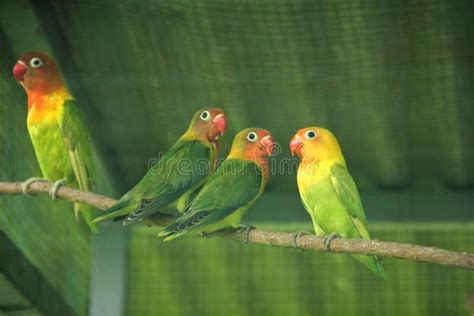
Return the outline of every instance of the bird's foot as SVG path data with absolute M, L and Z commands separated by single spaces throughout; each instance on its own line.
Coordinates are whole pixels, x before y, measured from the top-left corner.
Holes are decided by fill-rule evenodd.
M 245 224 L 241 224 L 237 232 L 240 233 L 240 232 L 244 232 L 246 234 L 245 243 L 247 244 L 249 242 L 249 238 L 251 230 L 256 229 L 256 227 L 251 225 Z
M 293 238 L 292 243 L 293 247 L 294 247 L 300 252 L 302 252 L 304 249 L 300 246 L 299 242 L 299 238 L 302 236 L 307 235 L 311 235 L 311 233 L 306 231 L 299 231 L 291 234 Z
M 60 187 L 64 185 L 67 181 L 66 179 L 62 179 L 57 181 L 56 181 L 51 188 L 49 193 L 54 202 L 56 199 L 57 193 Z
M 44 178 L 38 177 L 32 177 L 23 182 L 21 186 L 22 188 L 23 194 L 27 195 L 31 195 L 29 193 L 29 189 L 30 185 L 36 182 L 48 182 L 48 180 Z
M 324 238 L 324 242 L 325 250 L 326 252 L 330 252 L 330 245 L 333 240 L 341 237 L 338 233 L 334 232 Z

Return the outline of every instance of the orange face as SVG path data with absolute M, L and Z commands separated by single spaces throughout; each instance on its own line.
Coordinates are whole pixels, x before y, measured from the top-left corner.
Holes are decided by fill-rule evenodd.
M 217 142 L 220 136 L 224 134 L 227 125 L 226 118 L 224 111 L 218 108 L 210 108 L 208 109 L 203 109 L 199 111 L 194 115 L 189 129 L 193 134 L 204 137 L 211 142 Z
M 298 155 L 302 160 L 307 159 L 314 159 L 320 161 L 339 159 L 343 159 L 341 150 L 338 142 L 334 135 L 329 130 L 318 127 L 310 127 L 301 129 L 295 134 L 290 143 L 290 148 L 292 155 Z
M 18 60 L 13 69 L 13 76 L 16 81 L 23 85 L 27 91 L 47 92 L 61 86 L 62 82 L 58 70 L 54 62 L 47 54 L 39 52 L 29 52 L 24 55 Z
M 248 160 L 257 161 L 264 159 L 268 156 L 272 154 L 274 147 L 274 143 L 273 139 L 271 135 L 267 130 L 258 128 L 247 128 L 238 133 L 234 138 L 230 154 L 229 155 L 230 157 Z

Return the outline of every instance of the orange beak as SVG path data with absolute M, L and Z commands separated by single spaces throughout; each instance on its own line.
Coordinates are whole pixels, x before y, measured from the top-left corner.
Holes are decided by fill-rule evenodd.
M 217 132 L 220 136 L 223 135 L 226 129 L 226 117 L 224 113 L 220 113 L 222 114 L 218 114 L 213 120 L 214 125 L 217 131 Z
M 28 69 L 26 65 L 23 61 L 19 60 L 15 65 L 13 69 L 13 76 L 16 81 L 21 82 L 24 80 L 24 77 Z
M 294 135 L 294 136 L 291 140 L 290 144 L 290 148 L 292 156 L 293 156 L 296 154 L 301 158 L 302 153 L 301 150 L 303 146 L 303 144 L 301 139 L 298 135 Z
M 273 154 L 274 144 L 274 143 L 273 139 L 271 135 L 267 135 L 261 139 L 260 144 L 265 148 L 266 152 L 269 156 Z

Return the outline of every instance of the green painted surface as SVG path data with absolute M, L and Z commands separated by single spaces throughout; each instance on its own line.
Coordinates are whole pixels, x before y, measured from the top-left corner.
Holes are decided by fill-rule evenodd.
M 40 314 L 35 310 L 30 301 L 22 295 L 22 294 L 4 275 L 0 273 L 0 315 L 3 316 L 3 313 L 7 314 L 9 312 L 24 312 L 20 315 L 27 315 L 28 313 L 35 316 Z
M 64 298 L 64 294 L 57 290 L 31 262 L 11 240 L 0 230 L 0 277 L 3 277 L 3 282 L 0 282 L 0 311 L 16 313 L 17 311 L 26 313 L 36 311 L 46 315 L 70 315 L 75 314 L 72 308 Z
M 101 144 L 100 150 L 122 191 L 136 182 L 145 172 L 148 160 L 169 147 L 183 131 L 195 109 L 206 106 L 222 106 L 229 114 L 229 131 L 223 139 L 222 155 L 226 154 L 232 137 L 237 131 L 250 126 L 268 128 L 284 148 L 277 161 L 289 156 L 288 142 L 298 128 L 317 124 L 328 127 L 339 137 L 350 168 L 363 190 L 379 188 L 400 188 L 425 191 L 453 188 L 471 188 L 474 183 L 474 115 L 472 82 L 474 70 L 473 14 L 474 2 L 434 0 L 405 3 L 370 1 L 333 1 L 326 3 L 304 0 L 248 1 L 161 1 L 101 0 L 73 1 L 45 1 L 35 6 L 61 64 L 93 124 L 94 139 Z M 272 179 L 269 190 L 295 192 L 294 176 L 285 173 Z
M 353 259 L 345 255 L 325 254 L 308 251 L 300 253 L 295 250 L 254 245 L 247 245 L 216 239 L 185 238 L 167 243 L 160 243 L 155 236 L 158 230 L 136 226 L 131 235 L 128 283 L 127 315 L 416 315 L 472 315 L 474 307 L 467 304 L 474 299 L 474 274 L 469 271 L 445 268 L 430 264 L 422 264 L 386 258 L 383 263 L 389 276 L 388 282 L 381 280 Z M 372 234 L 377 239 L 437 246 L 460 251 L 474 251 L 474 224 L 444 223 L 417 225 L 394 223 L 376 223 L 371 226 Z M 295 224 L 267 224 L 258 226 L 270 230 L 311 230 L 311 225 Z

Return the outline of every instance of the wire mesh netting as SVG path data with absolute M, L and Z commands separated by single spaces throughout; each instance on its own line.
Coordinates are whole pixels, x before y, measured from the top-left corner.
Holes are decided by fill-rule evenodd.
M 351 169 L 361 187 L 370 189 L 376 186 L 402 187 L 431 190 L 441 187 L 466 187 L 474 182 L 474 132 L 471 82 L 473 74 L 473 1 L 421 1 L 409 4 L 402 1 L 333 1 L 326 3 L 302 0 L 293 1 L 101 1 L 83 0 L 75 2 L 48 1 L 36 6 L 37 15 L 81 104 L 91 120 L 94 137 L 120 185 L 124 188 L 142 176 L 147 160 L 168 147 L 184 129 L 192 113 L 204 106 L 222 106 L 230 116 L 228 136 L 245 127 L 260 126 L 269 129 L 284 148 L 280 158 L 289 155 L 286 144 L 295 131 L 304 126 L 321 125 L 332 129 L 339 138 Z M 273 179 L 271 187 L 280 190 L 294 191 L 293 176 L 285 175 Z M 222 138 L 224 154 L 232 137 Z
M 223 240 L 209 239 L 188 239 L 171 243 L 156 243 L 157 229 L 139 228 L 134 230 L 131 237 L 127 303 L 127 310 L 130 315 L 282 315 L 468 315 L 474 311 L 472 304 L 474 296 L 474 276 L 470 271 L 453 270 L 427 264 L 417 264 L 388 258 L 383 262 L 390 275 L 388 281 L 382 281 L 349 256 L 320 254 L 308 251 L 300 254 L 295 250 L 273 248 L 266 246 L 244 245 Z M 415 224 L 377 223 L 371 227 L 374 236 L 379 239 L 430 245 L 460 250 L 472 249 L 474 225 L 470 224 Z M 310 226 L 299 224 L 286 225 L 278 224 L 268 224 L 263 227 L 269 230 L 309 230 Z
M 348 166 L 364 196 L 369 215 L 371 226 L 372 235 L 381 240 L 415 243 L 473 252 L 474 114 L 472 81 L 474 72 L 474 2 L 441 0 L 411 1 L 339 1 L 322 2 L 306 0 L 261 1 L 184 0 L 174 1 L 93 0 L 57 1 L 3 0 L 0 6 L 0 181 L 22 180 L 40 175 L 25 123 L 27 112 L 25 94 L 9 75 L 16 59 L 26 51 L 41 50 L 54 55 L 71 90 L 86 115 L 93 140 L 111 179 L 99 168 L 100 193 L 111 193 L 110 185 L 124 192 L 145 174 L 148 161 L 167 149 L 184 130 L 193 112 L 202 107 L 220 106 L 228 113 L 229 127 L 222 141 L 222 157 L 227 153 L 234 133 L 253 125 L 269 129 L 283 150 L 274 159 L 277 163 L 289 156 L 288 142 L 298 128 L 319 124 L 332 130 L 341 142 Z M 469 315 L 474 313 L 473 273 L 388 259 L 384 263 L 391 279 L 383 283 L 348 256 L 319 254 L 231 243 L 227 241 L 190 239 L 163 244 L 156 237 L 156 229 L 133 228 L 129 245 L 125 308 L 128 315 L 245 314 L 306 315 L 322 314 L 341 315 Z M 89 231 L 75 222 L 71 205 L 65 202 L 52 203 L 49 198 L 0 197 L 0 228 L 39 270 L 77 314 L 86 314 L 90 298 L 90 262 L 113 262 L 115 258 L 100 253 L 92 257 Z M 309 221 L 299 202 L 294 171 L 275 170 L 261 203 L 254 205 L 262 215 L 245 219 L 272 230 L 310 230 Z

